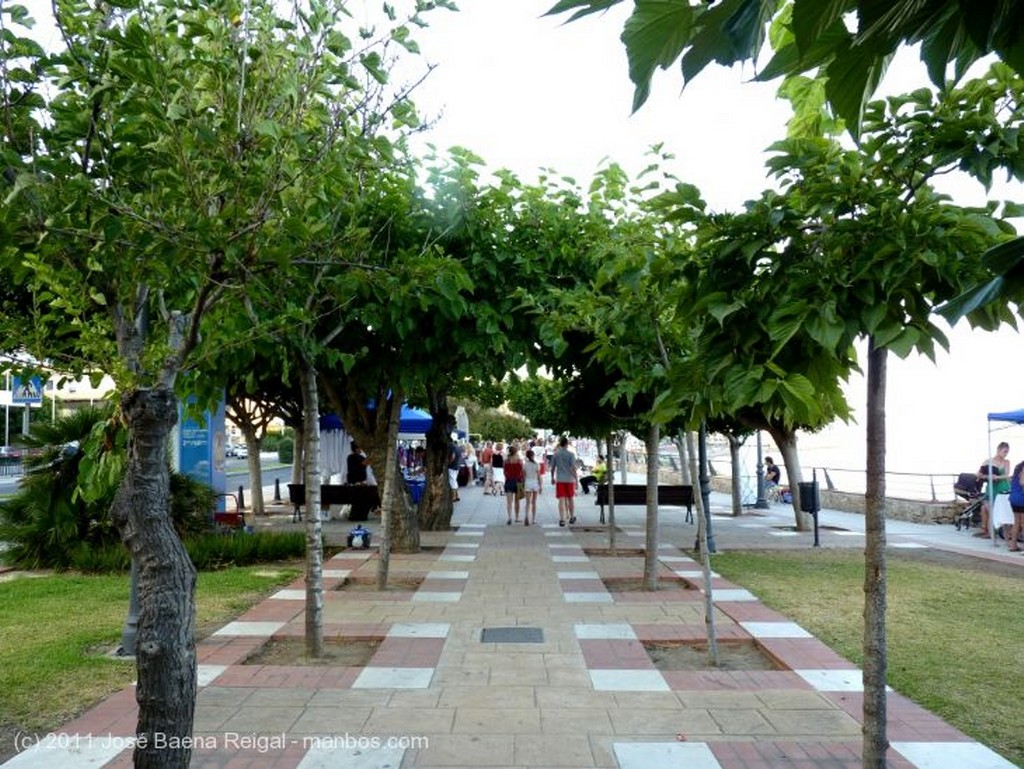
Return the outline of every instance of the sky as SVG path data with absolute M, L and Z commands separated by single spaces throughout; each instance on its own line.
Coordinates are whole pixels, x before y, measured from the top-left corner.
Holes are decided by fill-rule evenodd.
M 460 0 L 460 13 L 432 13 L 431 28 L 417 34 L 425 59 L 438 65 L 413 97 L 422 113 L 441 116 L 425 138 L 440 148 L 461 144 L 475 151 L 492 167 L 511 168 L 527 181 L 541 168 L 552 168 L 585 184 L 602 163 L 612 159 L 634 173 L 644 166 L 649 146 L 660 142 L 677 158 L 671 168 L 681 179 L 697 186 L 713 210 L 734 210 L 772 185 L 764 174 L 765 148 L 784 136 L 789 104 L 775 98 L 776 85 L 752 82 L 753 66 L 708 69 L 683 89 L 678 69 L 657 73 L 648 104 L 631 116 L 632 94 L 624 48 L 618 38 L 625 15 L 623 8 L 568 24 L 542 14 L 553 4 L 548 0 Z M 939 353 L 937 364 L 919 355 L 902 362 L 890 355 L 887 406 L 887 456 L 890 471 L 953 474 L 975 469 L 989 453 L 988 412 L 1024 408 L 1024 339 L 1012 328 L 993 333 L 973 331 L 963 322 L 950 331 L 951 354 Z M 845 387 L 858 423 L 800 438 L 802 466 L 864 468 L 864 383 L 858 375 Z M 902 93 L 928 84 L 915 55 L 898 56 L 881 88 L 881 93 Z M 979 205 L 987 196 L 981 185 L 961 178 L 943 187 L 963 205 Z M 1012 428 L 991 438 L 1011 442 L 1011 462 L 1024 458 L 1024 428 Z M 993 199 L 1024 198 L 1021 184 L 997 184 L 989 194 Z
M 511 168 L 525 181 L 533 181 L 541 169 L 552 169 L 585 185 L 602 164 L 613 160 L 635 175 L 646 163 L 645 154 L 657 142 L 676 157 L 670 169 L 683 180 L 697 186 L 713 211 L 734 210 L 772 184 L 764 176 L 765 147 L 784 136 L 789 104 L 774 98 L 776 85 L 752 82 L 752 65 L 726 69 L 712 65 L 684 89 L 677 69 L 657 73 L 648 104 L 631 115 L 632 93 L 624 48 L 618 38 L 630 4 L 570 24 L 544 15 L 554 0 L 458 0 L 459 12 L 438 11 L 428 14 L 429 27 L 416 33 L 423 57 L 407 77 L 419 75 L 423 60 L 436 66 L 412 97 L 423 115 L 433 119 L 433 129 L 416 139 L 421 152 L 428 141 L 442 150 L 457 144 L 475 151 L 492 169 Z M 889 470 L 954 474 L 974 469 L 989 453 L 987 412 L 1024 408 L 1024 341 L 1016 331 L 975 332 L 963 323 L 951 331 L 951 355 L 940 354 L 937 365 L 919 356 L 903 362 L 890 357 L 887 406 Z M 863 380 L 857 377 L 846 389 L 860 423 L 801 438 L 802 465 L 843 463 L 863 468 Z M 914 55 L 898 56 L 881 88 L 882 93 L 904 92 L 927 84 L 927 78 Z M 964 205 L 979 205 L 987 195 L 978 183 L 950 179 L 943 189 Z M 993 199 L 1024 198 L 1021 184 L 999 184 L 989 194 Z M 1024 458 L 1024 427 L 1014 443 L 1013 430 L 1001 435 L 1011 442 L 1011 462 Z M 48 0 L 27 0 L 34 15 L 48 14 Z M 381 2 L 365 0 L 366 14 L 375 14 Z M 357 20 L 361 1 L 351 4 Z

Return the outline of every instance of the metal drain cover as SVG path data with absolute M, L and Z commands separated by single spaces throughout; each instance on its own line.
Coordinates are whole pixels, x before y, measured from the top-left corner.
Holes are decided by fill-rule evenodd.
M 498 627 L 496 628 L 483 628 L 481 635 L 481 642 L 486 643 L 544 643 L 543 629 L 534 627 Z

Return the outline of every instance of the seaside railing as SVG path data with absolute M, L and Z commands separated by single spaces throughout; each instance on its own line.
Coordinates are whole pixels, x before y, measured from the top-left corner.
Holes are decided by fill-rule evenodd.
M 886 471 L 885 494 L 889 497 L 918 501 L 939 502 L 947 502 L 955 500 L 954 484 L 958 477 L 958 473 L 920 473 L 893 471 Z M 867 472 L 861 469 L 818 467 L 805 476 L 805 480 L 810 480 L 812 475 L 816 474 L 822 489 L 853 493 L 864 493 L 866 489 Z
M 885 493 L 887 497 L 916 501 L 942 503 L 952 502 L 957 498 L 953 488 L 959 473 L 927 473 L 896 471 L 888 470 L 886 474 L 886 486 Z M 821 489 L 856 494 L 865 494 L 866 488 L 867 470 L 824 466 L 804 466 L 802 470 L 804 482 L 817 479 Z M 669 483 L 678 482 L 678 464 L 676 458 L 668 453 L 659 453 L 661 482 Z M 710 461 L 711 474 L 720 477 L 731 475 L 731 465 L 728 456 L 717 456 Z M 646 453 L 630 451 L 628 457 L 630 471 L 644 473 L 646 465 Z M 741 477 L 745 485 L 751 488 L 757 485 L 752 466 L 741 470 Z

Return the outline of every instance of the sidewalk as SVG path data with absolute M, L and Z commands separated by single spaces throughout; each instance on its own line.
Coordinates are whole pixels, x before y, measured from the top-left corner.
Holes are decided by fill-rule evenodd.
M 348 667 L 243 664 L 268 638 L 302 638 L 304 593 L 301 578 L 198 644 L 199 682 L 192 767 L 362 768 L 407 767 L 603 767 L 625 769 L 773 769 L 787 767 L 859 769 L 861 738 L 860 671 L 741 587 L 716 577 L 714 598 L 719 639 L 756 641 L 781 667 L 773 670 L 658 670 L 643 647 L 646 642 L 699 642 L 705 637 L 699 567 L 684 551 L 693 545 L 695 529 L 677 508 L 662 507 L 661 579 L 668 587 L 651 594 L 624 588 L 642 574 L 642 556 L 606 556 L 607 537 L 591 495 L 577 498 L 578 526 L 560 529 L 550 488 L 541 499 L 537 526 L 505 525 L 504 499 L 463 488 L 451 532 L 424 533 L 422 553 L 391 556 L 391 591 L 360 589 L 376 580 L 375 554 L 347 550 L 325 564 L 325 638 L 379 643 L 366 664 Z M 120 691 L 63 728 L 61 738 L 19 754 L 4 769 L 129 767 L 136 714 L 133 689 Z M 897 769 L 1009 769 L 1014 765 L 894 692 L 889 700 L 890 767 Z M 792 532 L 792 511 L 781 506 L 736 518 L 724 514 L 726 497 L 715 494 L 712 501 L 713 529 L 718 550 L 752 547 L 811 547 L 811 534 Z M 1024 560 L 955 528 L 893 523 L 888 528 L 890 547 L 937 547 L 1023 564 Z M 822 510 L 822 545 L 863 548 L 863 518 Z M 616 510 L 620 549 L 637 553 L 643 542 L 643 508 L 625 507 Z M 324 527 L 347 532 L 349 522 L 329 522 Z

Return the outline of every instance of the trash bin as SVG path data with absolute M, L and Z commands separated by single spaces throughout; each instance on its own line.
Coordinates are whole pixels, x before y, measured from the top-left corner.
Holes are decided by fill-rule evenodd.
M 820 509 L 820 499 L 819 486 L 816 480 L 811 482 L 802 482 L 798 483 L 800 507 L 801 512 L 810 513 L 817 513 Z

